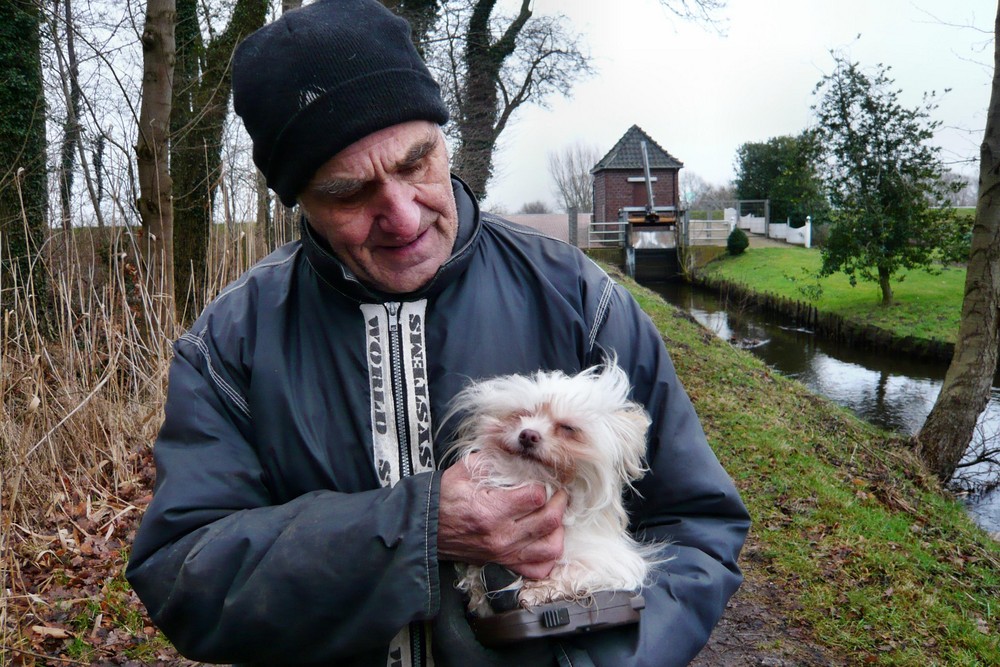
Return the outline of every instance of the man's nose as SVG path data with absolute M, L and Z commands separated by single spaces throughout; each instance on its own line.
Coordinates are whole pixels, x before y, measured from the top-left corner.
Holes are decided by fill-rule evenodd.
M 412 185 L 393 179 L 389 179 L 382 184 L 375 201 L 375 222 L 382 232 L 403 238 L 409 238 L 416 234 L 420 227 L 421 211 L 416 199 L 416 190 Z

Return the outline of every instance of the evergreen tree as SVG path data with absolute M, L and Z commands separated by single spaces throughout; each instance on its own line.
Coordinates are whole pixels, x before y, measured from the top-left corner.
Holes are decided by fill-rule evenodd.
M 818 171 L 821 151 L 814 134 L 807 131 L 798 136 L 779 136 L 762 143 L 748 142 L 738 148 L 736 161 L 737 173 L 734 183 L 738 198 L 743 200 L 769 199 L 771 221 L 779 223 L 789 222 L 794 226 L 801 226 L 810 215 L 815 223 L 826 219 L 829 207 L 823 192 L 823 184 Z
M 924 105 L 913 109 L 902 106 L 887 67 L 880 64 L 871 74 L 835 55 L 835 72 L 823 78 L 817 86 L 817 134 L 825 152 L 824 175 L 833 212 L 831 234 L 823 248 L 823 275 L 843 271 L 854 285 L 858 278 L 879 283 L 884 306 L 892 305 L 891 279 L 903 269 L 930 269 L 947 250 L 955 234 L 956 220 L 950 205 L 951 194 L 937 148 L 928 143 L 941 123 L 930 119 L 936 107 L 932 94 L 925 96 Z

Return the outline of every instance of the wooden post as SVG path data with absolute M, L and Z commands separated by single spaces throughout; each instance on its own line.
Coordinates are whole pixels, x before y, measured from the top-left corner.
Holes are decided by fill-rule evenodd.
M 578 246 L 578 209 L 575 205 L 568 208 L 568 240 L 571 245 Z

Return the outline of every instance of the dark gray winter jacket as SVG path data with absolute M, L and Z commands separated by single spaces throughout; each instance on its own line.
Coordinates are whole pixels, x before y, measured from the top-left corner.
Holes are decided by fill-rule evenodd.
M 381 666 L 410 663 L 465 667 L 485 665 L 664 666 L 686 664 L 702 646 L 742 578 L 735 563 L 750 521 L 733 485 L 713 454 L 656 329 L 629 294 L 575 248 L 480 212 L 463 183 L 454 181 L 461 225 L 453 255 L 427 287 L 402 299 L 369 291 L 352 277 L 305 224 L 303 240 L 277 250 L 228 287 L 175 344 L 164 423 L 156 443 L 157 485 L 134 544 L 127 575 L 155 622 L 183 653 L 196 660 L 271 665 L 295 664 Z M 634 397 L 651 412 L 648 473 L 629 502 L 633 529 L 642 539 L 667 541 L 672 559 L 659 568 L 638 628 L 614 629 L 565 642 L 535 641 L 504 652 L 483 649 L 475 640 L 465 619 L 451 564 L 438 561 L 436 546 L 440 464 L 449 429 L 434 437 L 449 400 L 472 379 L 553 368 L 573 373 L 602 361 L 613 352 L 634 383 Z

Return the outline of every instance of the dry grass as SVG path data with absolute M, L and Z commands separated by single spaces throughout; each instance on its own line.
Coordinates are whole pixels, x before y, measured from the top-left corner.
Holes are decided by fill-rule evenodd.
M 3 314 L 0 353 L 0 563 L 0 655 L 15 647 L 27 650 L 23 634 L 25 610 L 42 603 L 21 574 L 26 565 L 37 567 L 52 562 L 52 554 L 85 554 L 88 538 L 110 539 L 129 515 L 138 515 L 134 501 L 139 463 L 155 438 L 160 423 L 172 341 L 180 331 L 174 322 L 158 320 L 156 280 L 147 280 L 136 252 L 135 235 L 126 227 L 78 230 L 68 233 L 54 230 L 30 276 L 2 275 L 0 285 L 9 306 Z M 209 288 L 188 306 L 192 313 L 267 251 L 263 242 L 250 226 L 218 225 L 214 228 L 208 265 L 214 269 Z M 49 288 L 48 303 L 34 304 L 36 277 L 44 270 Z

